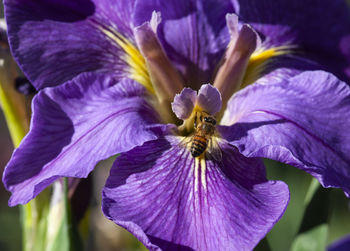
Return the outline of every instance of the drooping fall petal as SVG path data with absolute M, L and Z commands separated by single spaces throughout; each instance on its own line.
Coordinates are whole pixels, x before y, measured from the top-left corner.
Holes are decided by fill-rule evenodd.
M 86 177 L 99 161 L 121 152 L 128 150 L 147 141 L 155 139 L 165 125 L 157 125 L 158 117 L 152 107 L 146 102 L 147 94 L 145 88 L 131 80 L 126 79 L 119 83 L 109 76 L 86 73 L 63 85 L 43 90 L 33 100 L 33 117 L 29 134 L 25 137 L 18 149 L 16 149 L 4 172 L 3 181 L 7 189 L 13 193 L 8 204 L 12 206 L 25 203 L 34 197 L 42 190 L 60 176 L 75 177 Z
M 223 158 L 221 163 L 194 159 L 186 148 L 182 147 L 178 137 L 169 136 L 165 138 L 149 142 L 118 157 L 112 169 L 103 192 L 103 210 L 106 216 L 132 233 L 150 250 L 250 250 L 259 242 L 281 216 L 284 211 L 289 199 L 288 187 L 282 182 L 266 180 L 264 167 L 260 159 L 249 159 L 244 157 L 233 147 L 227 144 L 222 144 Z
M 348 85 L 340 81 L 333 75 L 320 71 L 306 72 L 281 83 L 269 85 L 253 85 L 237 93 L 228 104 L 228 108 L 221 123 L 229 126 L 219 128 L 222 136 L 234 145 L 247 157 L 262 157 L 276 160 L 302 169 L 316 177 L 324 187 L 341 187 L 348 196 L 350 192 L 350 160 L 349 156 L 350 148 L 350 135 L 349 131 L 350 125 L 350 89 Z

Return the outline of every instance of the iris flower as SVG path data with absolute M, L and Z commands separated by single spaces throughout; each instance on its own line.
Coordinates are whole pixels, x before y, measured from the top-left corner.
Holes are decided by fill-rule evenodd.
M 15 151 L 3 174 L 3 182 L 12 195 L 9 201 L 10 206 L 26 203 L 57 179 L 64 176 L 81 178 L 87 176 L 99 161 L 119 153 L 103 191 L 103 210 L 106 216 L 132 233 L 150 250 L 250 250 L 258 243 L 281 217 L 288 203 L 289 195 L 287 185 L 280 181 L 267 181 L 262 158 L 268 158 L 292 165 L 305 171 L 317 178 L 324 187 L 340 187 L 348 196 L 350 191 L 350 134 L 350 89 L 343 81 L 349 81 L 350 53 L 350 16 L 345 2 L 339 0 L 327 1 L 244 0 L 240 1 L 194 0 L 161 1 L 53 0 L 5 0 L 5 11 L 11 48 L 14 56 L 23 71 L 39 92 L 33 100 L 33 113 L 30 132 Z M 199 157 L 194 158 L 189 151 L 195 127 L 199 113 L 216 118 L 215 134 L 208 137 L 208 146 Z M 214 158 L 211 149 L 221 152 L 221 158 Z

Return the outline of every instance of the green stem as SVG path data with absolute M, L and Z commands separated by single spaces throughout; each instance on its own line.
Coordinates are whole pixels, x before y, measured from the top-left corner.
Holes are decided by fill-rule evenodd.
M 305 207 L 307 207 L 311 201 L 312 198 L 317 190 L 320 186 L 320 184 L 318 180 L 314 178 L 311 181 L 311 182 L 305 197 L 304 202 Z
M 70 251 L 74 251 L 83 250 L 83 246 L 78 230 L 76 223 L 73 219 L 72 217 L 71 210 L 71 205 L 68 197 L 69 191 L 68 182 L 68 178 L 64 178 L 64 205 L 66 216 L 66 220 L 67 220 L 66 224 L 68 227 L 69 248 Z
M 14 86 L 15 79 L 17 75 L 17 71 L 15 62 L 11 59 L 9 55 L 0 55 L 0 56 L 4 61 L 4 65 L 0 67 L 0 101 L 1 105 L 10 133 L 14 146 L 14 147 L 18 147 L 23 137 L 25 136 L 29 129 L 29 117 L 27 113 L 25 97 L 15 91 Z
M 12 140 L 14 147 L 17 148 L 29 129 L 29 117 L 27 113 L 25 97 L 15 91 L 14 86 L 15 78 L 18 76 L 16 63 L 13 60 L 8 50 L 7 52 L 3 51 L 1 52 L 0 57 L 3 63 L 0 68 L 0 102 L 7 124 Z M 21 207 L 21 218 L 23 234 L 23 251 L 32 250 L 31 245 L 35 234 L 32 230 L 33 226 L 36 226 L 37 221 L 36 217 L 37 217 L 35 201 Z

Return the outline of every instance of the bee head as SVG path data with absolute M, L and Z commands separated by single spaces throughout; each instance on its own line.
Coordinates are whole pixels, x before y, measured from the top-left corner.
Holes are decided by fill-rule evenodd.
M 216 125 L 216 120 L 212 117 L 204 117 L 204 122 L 212 124 L 212 125 Z

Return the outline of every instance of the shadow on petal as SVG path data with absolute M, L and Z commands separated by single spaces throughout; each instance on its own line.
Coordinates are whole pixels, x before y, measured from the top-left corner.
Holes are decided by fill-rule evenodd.
M 128 152 L 128 155 L 122 153 L 117 159 L 118 165 L 116 165 L 115 171 L 118 175 L 118 179 L 109 180 L 114 182 L 107 182 L 105 187 L 113 189 L 126 184 L 127 180 L 130 175 L 134 175 L 136 173 L 140 173 L 145 172 L 153 168 L 159 158 L 167 151 L 171 149 L 171 144 L 167 140 L 163 139 L 159 139 L 153 142 L 157 142 L 161 141 L 161 148 L 158 149 L 154 149 L 154 153 L 147 157 L 141 159 L 137 158 L 127 158 L 132 154 L 136 155 L 140 151 L 136 148 Z M 140 162 L 140 161 L 144 162 L 144 165 L 140 165 L 131 172 L 128 168 L 122 169 L 117 167 L 122 165 L 126 162 Z M 111 169 L 111 174 L 112 176 L 113 169 Z M 148 144 L 152 143 L 151 140 Z M 124 159 L 121 161 L 119 160 Z
M 31 10 L 31 21 L 39 21 L 50 20 L 64 22 L 75 22 L 86 19 L 88 17 L 94 14 L 95 10 L 95 4 L 90 0 L 77 0 L 73 1 L 61 0 L 54 0 L 48 1 L 44 0 L 34 1 L 17 1 L 5 1 L 5 6 L 11 6 L 11 16 L 17 14 L 12 8 L 17 8 L 18 14 L 24 10 L 27 9 Z M 43 10 L 52 10 L 50 11 L 41 11 Z M 23 18 L 23 24 L 25 21 Z M 20 28 L 20 25 L 16 26 Z
M 217 126 L 218 131 L 219 131 L 223 138 L 230 142 L 238 140 L 248 135 L 248 131 L 264 126 L 268 125 L 272 125 L 285 123 L 288 122 L 283 119 L 278 119 L 274 120 L 267 121 L 253 122 L 241 122 L 234 124 L 231 126 Z
M 164 250 L 173 250 L 190 251 L 194 251 L 194 249 L 190 248 L 190 247 L 178 244 L 172 243 L 168 241 L 162 239 L 149 235 L 148 236 L 148 237 L 152 243 L 154 243 L 160 246 Z

